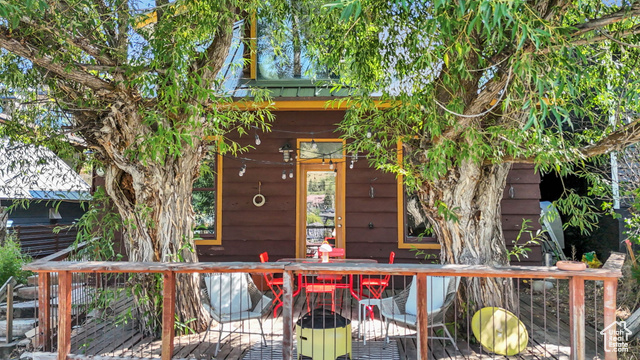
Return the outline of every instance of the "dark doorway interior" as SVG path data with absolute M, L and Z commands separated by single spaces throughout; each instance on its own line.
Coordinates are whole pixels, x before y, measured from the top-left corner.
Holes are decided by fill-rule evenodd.
M 584 235 L 579 229 L 574 227 L 564 227 L 565 246 L 564 253 L 570 260 L 572 257 L 572 249 L 575 248 L 575 256 L 576 260 L 581 260 L 583 254 L 588 252 L 595 251 L 599 259 L 603 262 L 607 259 L 611 251 L 618 251 L 619 245 L 619 221 L 608 215 L 601 215 L 596 229 L 592 233 Z M 580 195 L 588 195 L 588 185 L 587 181 L 576 176 L 560 177 L 555 173 L 541 175 L 540 191 L 541 193 L 541 201 L 554 201 L 558 199 L 566 189 L 570 189 L 576 192 Z M 562 223 L 566 224 L 569 220 L 566 215 L 561 213 Z M 595 200 L 596 206 L 600 207 L 601 201 Z

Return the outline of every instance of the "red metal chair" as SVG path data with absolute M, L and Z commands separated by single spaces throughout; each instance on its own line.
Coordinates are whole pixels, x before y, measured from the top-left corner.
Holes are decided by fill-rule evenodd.
M 264 278 L 266 283 L 269 287 L 274 295 L 273 304 L 275 304 L 274 309 L 274 318 L 277 317 L 277 311 L 279 307 L 283 306 L 282 298 L 283 290 L 283 278 L 279 277 L 275 277 L 273 273 L 263 273 Z M 269 262 L 268 256 L 268 252 L 264 252 L 259 255 L 261 263 Z
M 361 298 L 366 297 L 372 299 L 380 299 L 384 291 L 389 284 L 391 274 L 387 274 L 386 276 L 365 276 L 367 277 L 360 276 L 360 289 L 359 293 Z M 395 257 L 395 252 L 391 251 L 389 258 L 389 264 L 393 264 Z M 368 292 L 368 295 L 364 293 L 365 288 Z M 370 313 L 372 316 L 372 310 L 373 309 L 369 308 Z

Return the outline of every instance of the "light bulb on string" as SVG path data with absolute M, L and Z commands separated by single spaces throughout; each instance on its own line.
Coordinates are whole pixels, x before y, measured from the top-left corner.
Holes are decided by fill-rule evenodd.
M 370 126 L 367 130 L 366 136 L 367 138 L 371 138 L 372 136 L 372 131 Z
M 325 165 L 325 160 L 323 155 L 322 160 L 322 165 Z
M 242 177 L 246 171 L 246 164 L 243 163 L 241 167 L 239 172 L 239 176 Z
M 318 146 L 314 139 L 312 139 L 311 142 L 311 150 L 316 151 L 317 151 L 318 147 Z
M 353 169 L 354 167 L 354 162 L 352 159 L 349 166 L 350 169 Z
M 286 174 L 286 170 L 283 170 L 282 175 L 282 179 L 285 180 L 286 180 L 287 176 Z
M 289 178 L 293 178 L 294 177 L 294 173 L 292 168 L 289 173 Z
M 329 162 L 329 167 L 332 171 L 334 168 L 334 164 L 331 159 Z
M 255 136 L 255 143 L 256 145 L 260 145 L 261 144 L 261 140 L 258 134 L 257 133 L 256 131 Z
M 381 147 L 381 143 L 380 139 L 376 139 L 376 147 L 379 148 Z

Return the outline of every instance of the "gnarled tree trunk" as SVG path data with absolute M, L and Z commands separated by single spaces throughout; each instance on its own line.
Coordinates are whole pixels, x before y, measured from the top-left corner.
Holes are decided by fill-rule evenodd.
M 508 173 L 510 169 L 510 164 L 483 165 L 470 161 L 464 161 L 459 167 L 450 170 L 447 177 L 429 185 L 424 185 L 420 190 L 421 199 L 426 212 L 430 218 L 435 234 L 442 246 L 441 259 L 443 263 L 474 265 L 505 266 L 509 261 L 501 225 L 501 208 L 500 204 Z M 472 309 L 488 306 L 498 306 L 511 308 L 513 304 L 513 288 L 510 280 L 497 278 L 468 278 L 466 282 L 466 299 Z M 439 204 L 445 204 L 451 215 L 455 215 L 455 219 L 445 215 L 442 210 L 438 211 Z
M 156 161 L 127 158 L 126 151 L 133 144 L 139 144 L 141 130 L 151 131 L 138 113 L 135 101 L 124 99 L 120 107 L 112 107 L 110 114 L 103 119 L 105 126 L 100 130 L 104 133 L 96 140 L 104 150 L 101 155 L 108 158 L 107 164 L 112 164 L 105 170 L 105 188 L 116 207 L 123 221 L 124 241 L 130 261 L 141 262 L 196 262 L 197 258 L 193 236 L 194 215 L 191 200 L 193 180 L 203 156 L 201 134 L 195 134 L 193 145 L 183 144 L 184 148 L 193 146 L 192 151 L 185 149 L 180 156 L 168 155 L 162 164 Z M 202 307 L 198 274 L 181 274 L 176 277 L 176 307 L 177 321 L 200 333 L 207 328 L 209 316 Z M 160 330 L 162 312 L 161 277 L 147 274 L 140 274 L 131 279 L 138 310 L 142 321 L 142 328 L 149 333 Z

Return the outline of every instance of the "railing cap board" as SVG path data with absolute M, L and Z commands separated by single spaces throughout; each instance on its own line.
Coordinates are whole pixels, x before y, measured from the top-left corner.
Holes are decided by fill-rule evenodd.
M 440 265 L 408 264 L 370 264 L 320 263 L 294 263 L 278 262 L 270 263 L 248 262 L 206 262 L 184 263 L 130 262 L 51 262 L 36 262 L 25 265 L 23 269 L 38 272 L 57 272 L 61 271 L 82 272 L 107 272 L 130 273 L 138 272 L 155 273 L 169 272 L 186 273 L 234 272 L 239 271 L 256 273 L 268 271 L 272 272 L 293 271 L 314 273 L 321 272 L 340 274 L 375 274 L 388 273 L 396 275 L 402 275 L 425 274 L 441 276 L 489 277 L 530 278 L 550 278 L 565 279 L 571 277 L 581 277 L 587 280 L 602 280 L 622 277 L 620 269 L 588 269 L 580 271 L 570 271 L 560 270 L 555 267 L 523 266 L 494 267 L 482 265 Z

